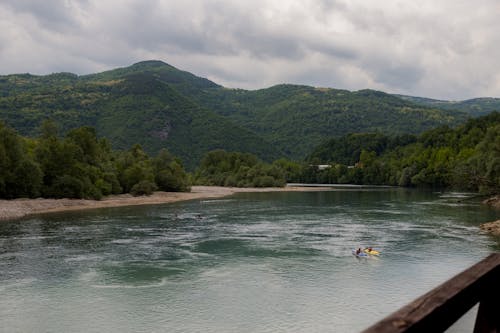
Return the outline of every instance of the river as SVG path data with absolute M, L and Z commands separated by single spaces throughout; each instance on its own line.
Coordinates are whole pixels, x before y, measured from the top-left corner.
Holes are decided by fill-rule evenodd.
M 0 332 L 358 332 L 493 252 L 499 250 L 498 240 L 479 231 L 478 224 L 500 218 L 500 213 L 470 200 L 463 200 L 466 195 L 458 193 L 443 193 L 398 189 L 344 189 L 324 192 L 241 193 L 225 199 L 191 201 L 165 205 L 107 209 L 47 215 L 0 223 Z M 358 259 L 351 254 L 352 248 L 370 245 L 382 252 L 378 258 Z M 473 314 L 469 314 L 452 328 L 452 332 L 472 331 Z

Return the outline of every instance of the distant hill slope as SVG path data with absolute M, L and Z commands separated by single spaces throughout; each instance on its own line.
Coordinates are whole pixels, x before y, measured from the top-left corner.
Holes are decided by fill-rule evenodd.
M 184 163 L 190 168 L 194 168 L 205 153 L 210 150 L 221 149 L 232 151 L 244 151 L 256 154 L 267 160 L 271 160 L 280 157 L 279 151 L 256 135 L 207 109 L 200 106 L 190 99 L 182 95 L 172 86 L 158 79 L 158 75 L 188 87 L 205 86 L 218 86 L 205 79 L 201 79 L 187 73 L 173 70 L 166 64 L 159 66 L 169 70 L 156 73 L 152 70 L 158 67 L 158 63 L 146 63 L 133 66 L 92 76 L 79 77 L 68 74 L 59 74 L 46 76 L 12 75 L 0 78 L 0 87 L 5 94 L 0 99 L 0 118 L 24 135 L 36 135 L 38 127 L 43 120 L 49 118 L 53 119 L 62 125 L 64 131 L 78 126 L 89 125 L 95 127 L 100 135 L 109 138 L 115 148 L 126 149 L 138 142 L 150 153 L 155 153 L 162 148 L 166 148 L 183 159 Z
M 500 98 L 489 98 L 491 97 L 477 98 L 460 101 L 452 101 L 438 100 L 420 97 L 416 97 L 403 95 L 393 95 L 395 96 L 414 103 L 424 106 L 446 110 L 457 110 L 465 112 L 474 117 L 482 116 L 495 111 L 500 111 Z
M 252 91 L 229 89 L 205 89 L 200 94 L 190 96 L 200 104 L 226 117 L 236 124 L 250 129 L 264 138 L 293 158 L 302 158 L 311 153 L 312 149 L 327 138 L 343 136 L 349 133 L 378 131 L 390 134 L 401 134 L 406 133 L 415 134 L 440 125 L 455 125 L 464 121 L 468 117 L 464 112 L 443 110 L 422 106 L 382 92 L 370 90 L 364 90 L 353 92 L 342 90 L 293 85 L 278 85 L 270 88 Z
M 218 148 L 233 151 L 250 152 L 266 160 L 282 157 L 301 159 L 308 155 L 314 147 L 328 138 L 341 136 L 353 132 L 371 132 L 378 131 L 389 134 L 416 133 L 441 125 L 453 125 L 464 121 L 469 116 L 464 112 L 453 110 L 443 110 L 423 105 L 381 92 L 368 90 L 354 92 L 285 84 L 254 91 L 225 88 L 209 80 L 178 69 L 160 61 L 145 61 L 133 65 L 96 74 L 81 76 L 69 73 L 60 73 L 43 76 L 24 74 L 0 76 L 0 119 L 18 130 L 24 135 L 36 135 L 37 128 L 44 119 L 51 118 L 59 122 L 64 130 L 84 125 L 96 126 L 99 136 L 108 137 L 115 148 L 127 148 L 136 143 L 142 144 L 146 151 L 153 154 L 164 146 L 181 157 L 189 169 L 193 168 L 207 151 Z

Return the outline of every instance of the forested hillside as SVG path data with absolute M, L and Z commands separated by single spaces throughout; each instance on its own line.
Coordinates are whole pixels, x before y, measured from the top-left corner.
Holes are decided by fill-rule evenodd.
M 493 111 L 500 111 L 500 98 L 476 98 L 467 100 L 459 101 L 448 101 L 417 97 L 408 96 L 400 95 L 394 95 L 405 100 L 413 102 L 417 104 L 429 107 L 442 109 L 445 110 L 459 110 L 467 113 L 470 115 L 475 117 L 485 115 Z
M 341 90 L 292 85 L 279 85 L 266 89 L 253 91 L 222 89 L 209 89 L 199 96 L 194 96 L 198 103 L 205 106 L 226 117 L 236 124 L 249 128 L 286 153 L 286 156 L 295 159 L 300 159 L 308 155 L 313 148 L 329 137 L 345 135 L 349 133 L 381 131 L 385 133 L 396 134 L 410 133 L 416 134 L 439 125 L 455 125 L 466 120 L 466 113 L 454 111 L 446 111 L 419 106 L 382 92 L 367 90 L 353 92 Z
M 464 124 L 455 128 L 444 126 L 427 131 L 417 137 L 407 136 L 393 137 L 378 133 L 349 135 L 338 139 L 334 139 L 324 143 L 308 158 L 308 162 L 300 176 L 296 173 L 300 181 L 326 183 L 344 183 L 432 187 L 445 188 L 453 187 L 486 193 L 500 193 L 500 113 L 494 112 L 488 115 L 468 121 Z M 314 164 L 330 164 L 330 168 L 319 170 L 309 165 Z
M 465 112 L 427 107 L 385 93 L 369 90 L 351 91 L 292 85 L 281 85 L 254 91 L 224 88 L 211 81 L 177 69 L 160 61 L 145 61 L 126 67 L 91 75 L 79 76 L 69 73 L 61 73 L 43 76 L 25 74 L 0 76 L 0 119 L 23 135 L 34 137 L 43 120 L 51 119 L 58 123 L 64 132 L 82 126 L 90 126 L 96 129 L 98 135 L 109 139 L 114 149 L 127 149 L 138 142 L 147 153 L 155 155 L 161 148 L 166 148 L 181 159 L 188 169 L 193 170 L 207 152 L 218 149 L 251 153 L 268 162 L 280 157 L 301 160 L 326 139 L 359 132 L 381 132 L 387 134 L 417 134 L 440 125 L 454 126 L 468 118 Z
M 215 149 L 222 149 L 251 152 L 269 161 L 279 156 L 279 151 L 256 135 L 207 109 L 200 106 L 190 99 L 180 94 L 173 85 L 158 79 L 154 70 L 158 70 L 159 62 L 145 62 L 128 68 L 80 78 L 70 74 L 58 74 L 46 76 L 14 75 L 0 78 L 0 87 L 3 95 L 0 99 L 0 118 L 24 135 L 33 136 L 44 119 L 51 119 L 61 125 L 63 132 L 83 125 L 96 128 L 98 135 L 107 137 L 115 149 L 125 149 L 136 143 L 140 143 L 149 154 L 156 154 L 161 148 L 167 148 L 182 159 L 186 166 L 194 168 L 206 152 Z M 207 86 L 217 86 L 206 80 L 197 78 L 190 74 L 176 70 L 166 64 L 160 63 L 162 78 L 196 89 Z

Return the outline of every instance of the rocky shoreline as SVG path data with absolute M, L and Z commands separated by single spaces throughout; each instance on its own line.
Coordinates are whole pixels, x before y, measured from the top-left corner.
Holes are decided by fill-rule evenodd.
M 484 223 L 480 225 L 480 229 L 485 231 L 495 236 L 500 236 L 500 220 L 499 220 L 492 222 Z
M 291 187 L 277 188 L 242 188 L 207 186 L 193 186 L 191 192 L 156 192 L 149 196 L 145 196 L 135 197 L 129 194 L 115 195 L 106 197 L 101 200 L 69 199 L 28 199 L 0 200 L 0 220 L 10 220 L 22 218 L 31 215 L 58 212 L 125 206 L 162 204 L 188 200 L 218 198 L 228 196 L 236 193 L 247 192 L 265 192 L 288 191 L 319 191 L 330 190 L 326 188 Z
M 500 209 L 500 195 L 496 195 L 483 201 L 483 203 L 493 208 Z
M 491 222 L 480 224 L 480 229 L 485 231 L 495 236 L 500 236 L 500 220 L 499 220 Z M 500 209 L 500 195 L 495 196 L 483 201 L 483 204 L 485 204 L 491 207 L 496 209 Z

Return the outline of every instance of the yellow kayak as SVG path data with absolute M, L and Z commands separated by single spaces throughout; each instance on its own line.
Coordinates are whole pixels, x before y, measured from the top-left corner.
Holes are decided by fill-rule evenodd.
M 364 249 L 363 252 L 371 255 L 379 255 L 380 253 L 379 251 L 375 250 Z

